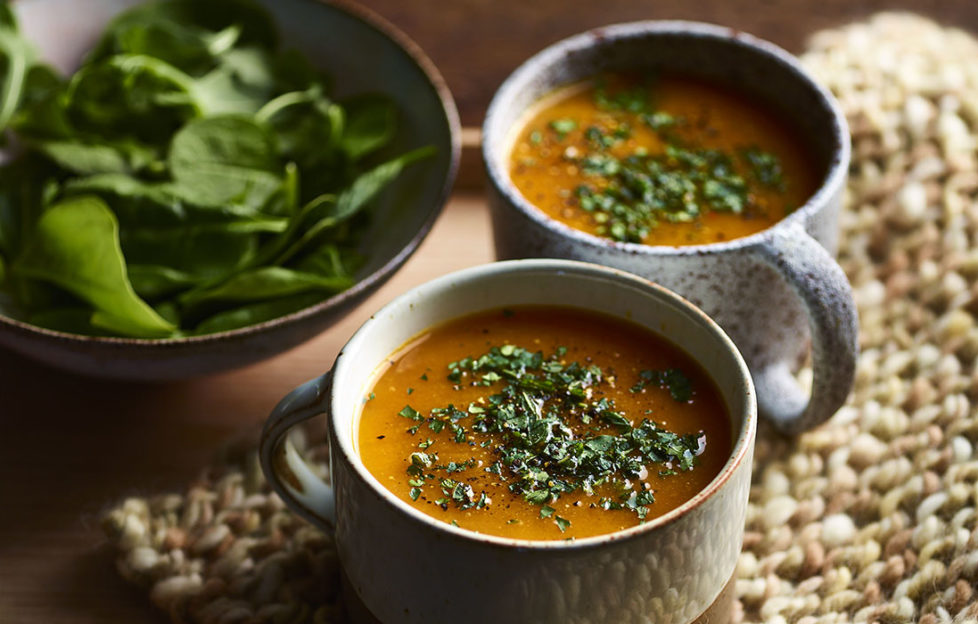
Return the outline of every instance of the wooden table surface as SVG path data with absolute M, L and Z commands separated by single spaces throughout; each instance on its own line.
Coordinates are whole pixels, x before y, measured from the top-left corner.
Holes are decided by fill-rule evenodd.
M 292 387 L 327 370 L 343 342 L 370 313 L 404 290 L 444 272 L 491 260 L 489 225 L 483 199 L 475 190 L 455 193 L 429 238 L 403 269 L 385 286 L 338 325 L 308 343 L 274 359 L 234 372 L 186 382 L 159 384 L 113 383 L 82 378 L 52 370 L 13 354 L 0 350 L 0 623 L 165 622 L 143 592 L 123 582 L 114 569 L 113 558 L 98 528 L 99 512 L 126 495 L 182 489 L 229 439 L 258 428 L 274 404 Z M 456 94 L 464 123 L 476 126 L 495 87 L 520 61 L 551 41 L 587 28 L 628 19 L 674 17 L 706 20 L 750 31 L 799 52 L 808 33 L 890 6 L 915 9 L 951 23 L 973 28 L 978 24 L 978 3 L 971 0 L 945 1 L 820 0 L 816 1 L 636 0 L 505 2 L 493 0 L 366 0 L 366 4 L 401 27 L 429 52 Z
M 290 388 L 327 370 L 347 337 L 374 311 L 401 292 L 436 275 L 491 260 L 489 221 L 481 196 L 457 192 L 422 247 L 388 283 L 335 327 L 288 353 L 241 370 L 190 381 L 154 384 L 97 381 L 52 370 L 12 353 L 0 351 L 0 587 L 0 623 L 166 622 L 144 593 L 122 581 L 114 569 L 113 556 L 97 524 L 100 512 L 126 495 L 179 490 L 215 458 L 218 449 L 230 439 L 257 430 L 275 404 Z
M 781 45 L 793 53 L 800 53 L 812 32 L 861 19 L 881 10 L 911 10 L 929 16 L 943 23 L 956 25 L 974 31 L 978 30 L 978 3 L 973 0 L 446 0 L 359 0 L 364 4 L 394 23 L 422 47 L 442 72 L 458 104 L 463 124 L 478 126 L 492 94 L 507 75 L 524 60 L 550 43 L 590 28 L 627 21 L 649 19 L 682 19 L 712 22 L 747 32 Z

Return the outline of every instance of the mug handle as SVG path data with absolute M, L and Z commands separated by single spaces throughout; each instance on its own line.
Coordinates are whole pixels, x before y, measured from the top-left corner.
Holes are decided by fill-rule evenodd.
M 752 250 L 756 256 L 783 276 L 795 291 L 807 313 L 812 341 L 813 384 L 810 398 L 799 386 L 786 361 L 775 362 L 760 370 L 752 371 L 760 411 L 782 432 L 793 434 L 812 428 L 828 419 L 844 404 L 853 386 L 858 349 L 858 319 L 851 287 L 842 269 L 824 247 L 807 233 L 801 225 L 793 224 L 788 227 L 776 229 L 771 237 L 759 244 Z
M 271 487 L 291 509 L 313 524 L 328 532 L 335 531 L 335 499 L 332 485 L 319 478 L 302 458 L 286 436 L 293 427 L 311 418 L 327 412 L 326 406 L 332 381 L 332 372 L 330 371 L 295 388 L 281 400 L 274 409 L 263 427 L 259 447 L 260 465 Z

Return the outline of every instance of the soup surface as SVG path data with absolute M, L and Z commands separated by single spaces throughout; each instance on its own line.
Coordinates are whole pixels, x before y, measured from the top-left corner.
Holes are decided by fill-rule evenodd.
M 660 516 L 691 498 L 720 472 L 732 449 L 730 418 L 712 381 L 684 352 L 638 325 L 578 309 L 532 306 L 486 312 L 458 319 L 425 332 L 391 356 L 365 399 L 358 430 L 358 451 L 367 469 L 396 496 L 433 517 L 473 531 L 528 540 L 554 540 L 584 537 L 614 532 Z
M 804 146 L 788 124 L 763 103 L 733 90 L 699 80 L 675 76 L 647 77 L 605 75 L 558 90 L 529 111 L 510 154 L 510 177 L 524 197 L 551 217 L 579 230 L 618 241 L 669 246 L 707 244 L 746 236 L 765 229 L 805 203 L 817 188 L 819 172 L 811 165 Z

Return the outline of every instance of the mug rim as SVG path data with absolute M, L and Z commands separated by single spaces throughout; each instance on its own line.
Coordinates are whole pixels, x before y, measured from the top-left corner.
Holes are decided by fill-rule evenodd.
M 729 337 L 706 313 L 676 293 L 649 280 L 621 270 L 581 261 L 552 259 L 519 259 L 478 265 L 443 275 L 406 291 L 371 315 L 341 349 L 334 362 L 326 406 L 332 462 L 338 459 L 346 462 L 352 474 L 376 496 L 404 516 L 444 536 L 489 546 L 527 551 L 575 551 L 595 548 L 636 538 L 678 521 L 720 492 L 749 456 L 756 433 L 758 416 L 753 381 L 742 355 Z M 610 533 L 569 540 L 528 540 L 483 533 L 455 526 L 424 513 L 399 498 L 369 472 L 353 446 L 355 424 L 360 415 L 359 411 L 343 421 L 352 426 L 340 428 L 335 417 L 339 392 L 360 392 L 363 388 L 344 387 L 336 382 L 344 376 L 345 352 L 355 352 L 368 337 L 374 325 L 383 321 L 389 311 L 402 307 L 419 297 L 428 299 L 435 293 L 449 290 L 460 280 L 487 280 L 500 273 L 514 274 L 539 272 L 566 273 L 602 278 L 639 289 L 662 305 L 672 304 L 682 309 L 689 323 L 700 324 L 732 358 L 737 367 L 740 389 L 732 413 L 743 413 L 743 421 L 737 432 L 727 460 L 718 474 L 702 489 L 674 509 L 645 523 Z M 595 305 L 581 309 L 608 314 Z M 653 328 L 640 324 L 644 329 L 658 333 Z M 683 346 L 670 340 L 674 345 L 685 351 Z M 706 373 L 716 383 L 713 374 Z
M 845 184 L 851 156 L 848 122 L 837 100 L 805 70 L 797 58 L 776 44 L 739 30 L 710 23 L 686 20 L 642 20 L 607 25 L 576 34 L 549 45 L 526 60 L 507 77 L 496 91 L 489 105 L 482 127 L 482 159 L 490 185 L 521 213 L 543 227 L 585 246 L 636 254 L 672 256 L 703 255 L 737 250 L 757 244 L 771 237 L 779 227 L 790 227 L 796 223 L 803 227 L 807 220 L 830 203 L 832 195 Z M 664 35 L 713 40 L 745 49 L 774 61 L 789 75 L 816 94 L 819 105 L 828 112 L 832 122 L 832 134 L 835 144 L 818 187 L 803 204 L 788 215 L 758 232 L 724 241 L 678 246 L 615 241 L 576 229 L 547 215 L 521 194 L 500 162 L 508 157 L 508 153 L 496 158 L 496 152 L 503 149 L 510 127 L 495 129 L 495 121 L 526 83 L 546 69 L 572 63 L 573 54 L 600 49 L 622 39 L 646 39 Z

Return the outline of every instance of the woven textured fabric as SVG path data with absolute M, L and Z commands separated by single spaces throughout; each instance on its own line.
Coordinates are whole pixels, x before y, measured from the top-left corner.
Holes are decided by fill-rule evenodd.
M 822 427 L 794 438 L 781 437 L 768 427 L 760 427 L 743 552 L 737 569 L 735 621 L 808 624 L 836 622 L 978 622 L 978 296 L 978 42 L 965 33 L 907 14 L 881 14 L 865 22 L 815 35 L 803 60 L 816 77 L 836 93 L 850 121 L 854 148 L 846 211 L 842 211 L 840 261 L 853 285 L 861 321 L 861 349 L 855 389 L 847 405 Z M 119 572 L 147 589 L 153 602 L 179 622 L 344 622 L 337 562 L 330 538 L 289 513 L 263 482 L 252 445 L 230 454 L 181 494 L 126 500 L 103 519 L 108 536 L 119 547 Z M 306 449 L 322 466 L 323 448 Z

